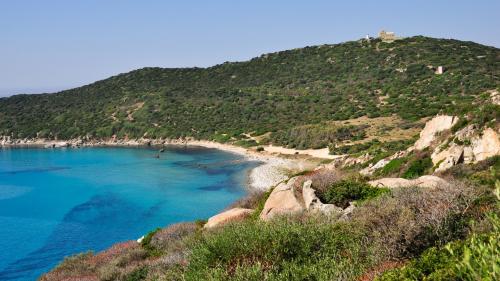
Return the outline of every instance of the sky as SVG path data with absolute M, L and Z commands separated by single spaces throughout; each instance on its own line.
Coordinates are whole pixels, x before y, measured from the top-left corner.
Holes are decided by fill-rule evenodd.
M 500 0 L 427 0 L 411 1 L 311 0 L 304 1 L 284 0 L 204 0 L 161 1 L 144 0 L 0 0 L 0 97 L 21 93 L 53 92 L 83 85 L 121 73 L 144 67 L 205 67 L 229 61 L 242 61 L 266 53 L 312 45 L 337 43 L 358 39 L 368 34 L 375 37 L 382 28 L 402 36 L 423 35 L 433 37 L 472 41 L 491 46 L 500 47 Z

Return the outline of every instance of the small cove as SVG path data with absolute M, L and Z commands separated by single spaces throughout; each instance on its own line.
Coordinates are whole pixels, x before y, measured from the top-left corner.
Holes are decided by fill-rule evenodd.
M 242 156 L 218 150 L 198 147 L 172 147 L 168 148 L 156 159 L 157 150 L 145 148 L 110 148 L 50 149 L 29 148 L 0 150 L 0 280 L 33 280 L 54 266 L 66 256 L 90 250 L 100 251 L 118 242 L 136 239 L 151 230 L 178 222 L 205 219 L 218 212 L 246 194 L 247 173 L 259 163 L 246 161 Z

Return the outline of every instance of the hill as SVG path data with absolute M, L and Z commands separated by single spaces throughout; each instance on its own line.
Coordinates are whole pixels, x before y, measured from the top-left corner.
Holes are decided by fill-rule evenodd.
M 332 128 L 322 123 L 337 120 L 345 120 L 366 116 L 371 118 L 397 116 L 409 127 L 421 118 L 441 113 L 462 113 L 471 110 L 471 104 L 486 99 L 485 91 L 499 87 L 500 49 L 474 43 L 417 36 L 388 43 L 375 39 L 301 48 L 264 55 L 245 62 L 226 63 L 208 68 L 145 68 L 119 75 L 81 87 L 53 94 L 21 95 L 0 99 L 0 134 L 20 138 L 32 137 L 66 139 L 85 136 L 93 138 L 126 137 L 172 138 L 189 137 L 221 141 L 245 139 L 244 132 L 256 136 L 272 132 L 264 141 L 299 148 L 325 147 L 333 142 L 363 137 L 363 126 L 347 126 Z M 442 65 L 446 71 L 440 75 L 435 74 L 435 69 Z M 328 141 L 314 142 L 320 136 Z

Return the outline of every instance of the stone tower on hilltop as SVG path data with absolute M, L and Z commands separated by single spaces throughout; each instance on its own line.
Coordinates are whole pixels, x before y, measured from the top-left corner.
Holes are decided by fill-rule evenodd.
M 394 32 L 387 32 L 384 30 L 383 30 L 379 32 L 379 38 L 384 42 L 392 42 L 398 39 L 400 38 L 398 36 L 397 38 Z

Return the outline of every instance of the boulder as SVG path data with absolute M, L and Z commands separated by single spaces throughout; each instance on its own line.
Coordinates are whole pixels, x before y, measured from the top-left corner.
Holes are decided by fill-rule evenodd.
M 439 151 L 439 149 L 436 149 L 431 156 L 432 161 L 434 165 L 438 165 L 435 170 L 436 172 L 443 171 L 459 163 L 463 162 L 464 158 L 464 146 L 458 145 L 452 143 L 449 147 L 442 151 Z
M 269 197 L 266 201 L 263 209 L 259 217 L 263 220 L 269 220 L 278 215 L 294 214 L 303 212 L 305 208 L 304 207 L 299 200 L 295 195 L 295 191 L 294 184 L 298 177 L 290 178 L 287 183 L 283 182 L 278 185 L 271 193 Z
M 444 185 L 448 185 L 448 182 L 436 176 L 425 175 L 427 176 L 422 176 L 416 179 L 411 180 L 400 178 L 384 178 L 376 180 L 370 181 L 369 184 L 374 187 L 397 188 L 401 188 L 413 186 L 425 188 L 435 188 Z
M 382 168 L 390 162 L 392 160 L 386 159 L 381 159 L 375 164 L 367 167 L 361 170 L 360 173 L 363 175 L 371 175 L 378 169 Z
M 500 93 L 496 90 L 493 90 L 489 91 L 491 99 L 492 104 L 499 105 L 500 105 Z
M 343 211 L 342 208 L 336 206 L 332 204 L 326 204 L 322 203 L 318 197 L 316 196 L 315 191 L 311 186 L 313 181 L 309 180 L 303 184 L 302 193 L 306 210 L 313 213 L 317 213 L 318 212 L 326 215 L 330 215 L 336 213 L 341 215 Z
M 352 202 L 350 202 L 348 207 L 342 211 L 342 215 L 340 219 L 342 220 L 346 220 L 350 218 L 351 215 L 356 207 L 354 203 Z
M 475 162 L 481 161 L 487 158 L 500 154 L 500 141 L 498 133 L 494 129 L 488 128 L 483 131 L 483 135 L 479 138 L 473 139 L 471 144 L 472 150 L 474 157 Z
M 397 188 L 400 187 L 407 187 L 411 186 L 411 181 L 406 179 L 400 178 L 381 178 L 383 179 L 374 180 L 369 182 L 370 185 L 374 187 Z
M 420 132 L 420 136 L 416 143 L 415 142 L 414 148 L 418 150 L 422 150 L 428 147 L 435 139 L 437 133 L 450 129 L 458 121 L 458 117 L 445 115 L 441 115 L 435 117 L 426 123 L 424 129 Z
M 248 217 L 252 214 L 254 210 L 250 209 L 240 208 L 235 208 L 228 210 L 218 214 L 209 218 L 207 222 L 204 226 L 204 228 L 211 228 L 215 227 L 220 226 L 229 222 L 231 222 L 241 220 Z

